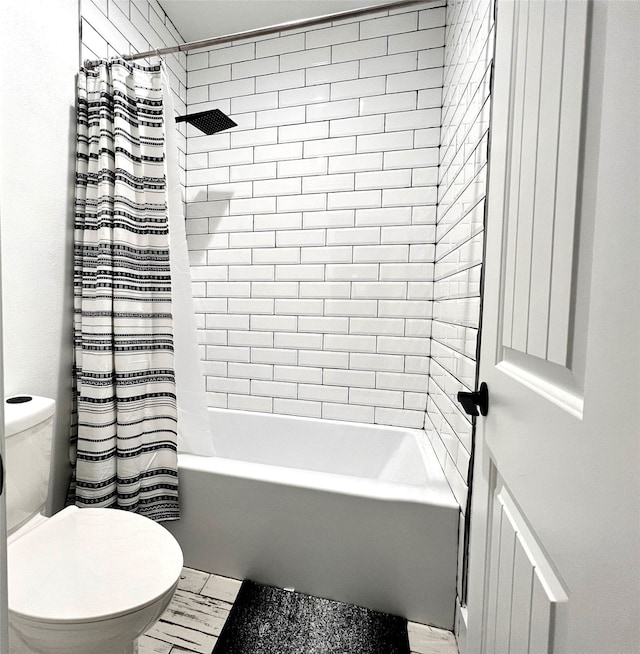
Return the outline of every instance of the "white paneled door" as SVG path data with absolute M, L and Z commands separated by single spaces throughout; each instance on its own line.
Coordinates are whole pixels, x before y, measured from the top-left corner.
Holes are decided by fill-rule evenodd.
M 639 198 L 639 4 L 634 2 L 567 0 L 498 0 L 487 222 L 487 240 L 480 376 L 489 386 L 489 414 L 478 419 L 470 547 L 467 652 L 487 654 L 586 654 L 640 651 L 640 417 Z

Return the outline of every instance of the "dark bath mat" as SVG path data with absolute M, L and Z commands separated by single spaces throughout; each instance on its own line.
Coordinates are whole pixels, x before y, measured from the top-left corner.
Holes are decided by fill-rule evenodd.
M 242 585 L 212 654 L 410 654 L 406 620 L 400 617 L 374 611 L 361 607 L 288 591 L 246 580 Z

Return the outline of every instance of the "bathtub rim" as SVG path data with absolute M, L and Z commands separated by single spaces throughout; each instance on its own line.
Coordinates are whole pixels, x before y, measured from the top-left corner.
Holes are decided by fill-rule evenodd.
M 430 479 L 429 485 L 415 484 L 361 477 L 325 471 L 317 471 L 263 463 L 245 461 L 217 456 L 204 456 L 178 451 L 178 468 L 203 473 L 213 473 L 227 476 L 315 490 L 330 493 L 345 494 L 382 500 L 429 504 L 445 508 L 461 509 L 448 483 L 427 434 L 424 430 L 349 421 L 332 420 L 317 418 L 209 407 L 210 415 L 220 412 L 230 415 L 262 416 L 272 420 L 282 419 L 288 422 L 309 422 L 348 427 L 356 426 L 378 431 L 391 431 L 404 435 L 409 435 L 414 439 L 424 465 L 428 467 L 427 474 Z

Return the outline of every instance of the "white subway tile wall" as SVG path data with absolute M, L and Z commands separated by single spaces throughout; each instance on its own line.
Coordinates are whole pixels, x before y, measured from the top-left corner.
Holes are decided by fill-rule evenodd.
M 434 296 L 438 152 L 442 97 L 445 1 L 316 26 L 292 34 L 229 45 L 187 55 L 188 108 L 220 106 L 240 125 L 217 139 L 187 132 L 187 229 L 209 403 L 216 406 L 422 428 L 424 424 L 428 384 L 432 306 Z
M 157 0 L 132 0 L 104 1 L 80 0 L 80 38 L 81 42 L 80 61 L 109 58 L 124 54 L 132 54 L 182 44 L 184 40 L 163 10 Z M 185 115 L 188 97 L 187 88 L 187 57 L 183 52 L 165 56 L 173 97 L 174 108 L 176 115 Z M 176 126 L 180 180 L 182 187 L 186 185 L 186 143 L 187 129 L 184 123 Z M 228 182 L 228 175 L 222 179 L 218 176 L 208 177 L 206 183 Z M 137 62 L 143 64 L 157 64 L 158 57 Z
M 456 401 L 457 391 L 474 389 L 475 381 L 485 203 L 490 80 L 494 35 L 494 0 L 449 0 L 447 7 L 442 123 L 434 267 L 433 308 L 427 414 L 425 426 L 452 489 L 464 512 L 466 508 L 468 472 L 471 447 L 471 422 Z M 458 573 L 458 594 L 463 575 Z

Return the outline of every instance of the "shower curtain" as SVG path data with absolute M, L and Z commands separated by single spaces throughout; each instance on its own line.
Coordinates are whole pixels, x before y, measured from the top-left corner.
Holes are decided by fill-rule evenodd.
M 78 104 L 74 264 L 74 415 L 71 439 L 72 477 L 69 500 L 80 507 L 114 507 L 139 513 L 159 521 L 179 518 L 177 471 L 177 417 L 168 221 L 164 161 L 163 93 L 160 66 L 144 67 L 121 60 L 102 61 L 91 70 L 81 69 L 78 76 Z

